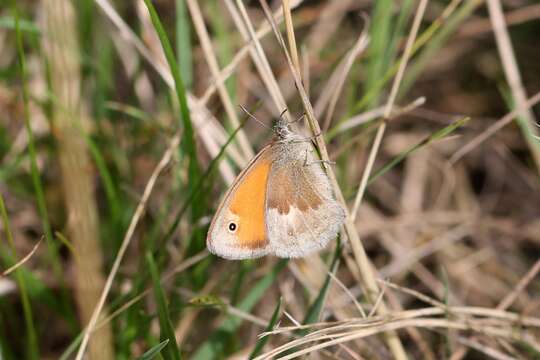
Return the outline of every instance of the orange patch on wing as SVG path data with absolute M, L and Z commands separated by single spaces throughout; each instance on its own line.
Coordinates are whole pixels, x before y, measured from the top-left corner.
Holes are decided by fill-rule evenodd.
M 229 210 L 238 216 L 238 229 L 236 235 L 239 241 L 239 247 L 258 248 L 265 246 L 267 242 L 265 218 L 265 204 L 268 178 L 270 170 L 271 164 L 269 160 L 264 158 L 260 158 L 253 164 L 253 168 L 248 171 L 240 181 L 232 196 L 229 206 Z

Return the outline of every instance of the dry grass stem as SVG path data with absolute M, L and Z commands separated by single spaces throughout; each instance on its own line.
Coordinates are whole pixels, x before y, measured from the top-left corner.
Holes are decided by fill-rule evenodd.
M 25 264 L 33 255 L 36 251 L 41 243 L 43 239 L 42 237 L 36 244 L 35 244 L 30 252 L 20 260 L 10 267 L 2 272 L 2 276 L 7 276 L 18 268 Z
M 478 351 L 494 359 L 501 360 L 512 360 L 516 358 L 508 356 L 507 355 L 495 349 L 482 344 L 480 342 L 460 336 L 458 336 L 457 339 L 458 342 L 470 348 Z
M 498 120 L 479 135 L 474 138 L 455 152 L 449 160 L 449 164 L 455 164 L 468 153 L 477 147 L 492 136 L 501 129 L 510 123 L 511 123 L 514 118 L 519 115 L 519 109 L 515 109 L 500 119 Z M 526 101 L 524 106 L 530 108 L 539 102 L 540 102 L 540 92 L 536 93 L 536 94 Z
M 141 198 L 138 204 L 117 254 L 98 302 L 93 312 L 89 322 L 83 332 L 83 337 L 79 349 L 77 353 L 76 360 L 82 360 L 90 337 L 96 326 L 98 320 L 105 304 L 106 299 L 111 289 L 112 285 L 124 256 L 132 238 L 139 221 L 143 215 L 149 198 L 152 192 L 158 177 L 169 163 L 180 142 L 180 135 L 178 132 L 171 140 L 170 144 L 152 173 L 146 185 Z
M 331 91 L 332 96 L 331 96 L 322 128 L 325 132 L 330 126 L 330 124 L 333 117 L 336 106 L 341 94 L 345 82 L 354 62 L 358 57 L 365 50 L 369 43 L 369 37 L 367 32 L 369 27 L 369 22 L 366 21 L 365 27 L 353 47 L 338 66 L 336 70 L 336 79 L 335 84 L 332 84 Z
M 378 293 L 378 288 L 373 268 L 367 257 L 358 237 L 358 235 L 349 215 L 347 214 L 344 226 L 348 237 L 352 245 L 366 291 L 367 298 L 374 304 Z M 320 127 L 315 117 L 313 108 L 300 79 L 300 75 L 294 67 L 284 41 L 281 35 L 265 1 L 260 0 L 268 20 L 271 24 L 277 39 L 282 49 L 285 54 L 305 111 L 312 133 L 318 135 L 322 133 Z M 389 348 L 397 359 L 406 359 L 407 357 L 399 339 L 394 333 L 386 333 L 385 335 Z M 346 207 L 345 202 L 334 173 L 330 168 L 326 168 L 337 199 Z M 321 155 L 322 161 L 329 161 L 328 153 L 322 136 L 316 136 L 315 141 Z M 383 301 L 377 309 L 379 309 L 379 313 L 384 314 L 388 311 Z
M 243 2 L 240 0 L 236 0 L 237 9 L 232 2 L 232 0 L 226 0 L 226 4 L 237 28 L 243 37 L 245 41 L 251 43 L 250 52 L 251 57 L 270 95 L 274 106 L 270 109 L 276 117 L 280 115 L 287 106 L 279 87 L 278 83 L 274 76 L 266 55 L 255 32 L 254 27 L 250 20 Z M 284 116 L 290 123 L 292 120 L 290 113 L 286 112 Z
M 405 1 L 394 7 L 379 1 L 227 0 L 223 2 L 138 0 L 134 2 L 95 0 L 75 10 L 67 0 L 48 0 L 38 10 L 28 1 L 17 1 L 3 11 L 0 21 L 0 134 L 0 230 L 9 240 L 0 244 L 1 321 L 9 329 L 1 339 L 2 355 L 12 358 L 134 359 L 144 357 L 170 340 L 160 351 L 162 357 L 200 360 L 216 358 L 413 359 L 529 359 L 540 354 L 540 302 L 536 293 L 540 285 L 540 125 L 537 121 L 540 99 L 534 61 L 540 53 L 533 29 L 540 14 L 538 3 L 495 0 Z M 247 261 L 228 261 L 210 254 L 204 237 L 213 217 L 223 215 L 228 203 L 250 212 L 243 224 L 268 206 L 266 197 L 238 196 L 238 186 L 225 193 L 272 130 L 271 122 L 283 112 L 293 131 L 308 140 L 345 214 L 338 239 L 319 252 L 286 261 L 269 256 Z M 332 221 L 330 213 L 303 211 L 314 204 L 302 188 L 306 183 L 271 182 L 272 162 L 268 173 L 244 172 L 257 185 L 244 187 L 254 194 L 282 187 L 289 198 L 288 232 L 309 234 L 309 223 Z M 102 275 L 94 295 L 84 296 L 87 275 Z M 193 133 L 183 135 L 179 110 L 188 111 Z M 258 229 L 268 236 L 265 211 Z M 156 266 L 148 265 L 146 254 L 151 254 Z
M 290 1 L 288 0 L 282 0 L 282 6 L 285 19 L 285 23 L 288 42 L 289 46 L 289 50 L 292 57 L 292 62 L 296 70 L 301 74 L 301 69 L 297 49 L 296 42 L 293 25 L 291 12 Z
M 429 308 L 429 312 L 424 309 L 413 312 L 402 312 L 407 314 L 394 313 L 391 319 L 383 320 L 375 320 L 369 323 L 365 320 L 361 323 L 348 322 L 342 325 L 336 325 L 313 332 L 303 338 L 291 341 L 268 352 L 255 359 L 270 359 L 287 350 L 312 343 L 319 342 L 315 345 L 310 346 L 279 358 L 283 359 L 291 359 L 318 350 L 350 341 L 355 339 L 367 337 L 387 331 L 393 331 L 409 327 L 432 329 L 440 328 L 467 331 L 473 331 L 484 335 L 516 341 L 525 341 L 534 347 L 537 347 L 532 336 L 524 330 L 520 330 L 518 326 L 523 326 L 522 322 L 515 324 L 505 319 L 501 321 L 485 321 L 481 319 L 475 319 L 469 316 L 452 319 L 428 317 L 428 313 L 445 315 L 445 310 Z M 527 327 L 539 327 L 540 319 L 529 318 Z M 459 314 L 461 309 L 449 308 L 448 311 L 453 314 Z M 270 333 L 284 332 L 283 328 Z M 460 314 L 470 315 L 467 311 Z M 491 313 L 491 308 L 486 310 Z M 472 311 L 476 309 L 467 309 Z
M 193 0 L 187 0 L 187 4 L 190 11 L 192 20 L 201 44 L 207 62 L 212 75 L 217 86 L 218 92 L 228 117 L 233 127 L 237 128 L 241 125 L 235 107 L 232 103 L 231 98 L 223 82 L 218 82 L 220 75 L 220 71 L 217 59 L 208 33 L 204 21 L 198 2 Z M 240 130 L 237 135 L 239 143 L 243 151 L 246 160 L 243 165 L 247 164 L 247 161 L 253 157 L 254 153 L 244 131 Z
M 188 104 L 193 113 L 192 119 L 198 132 L 208 136 L 200 136 L 202 141 L 210 155 L 214 157 L 218 154 L 220 148 L 225 142 L 227 138 L 226 132 L 221 125 L 209 111 L 205 108 L 201 102 L 192 95 L 188 93 Z M 158 73 L 167 85 L 172 89 L 174 88 L 174 83 L 172 75 L 169 68 L 150 51 L 117 13 L 108 0 L 95 0 L 95 1 L 120 32 L 121 36 L 130 44 L 132 44 L 143 57 Z M 226 183 L 231 184 L 235 176 L 235 173 L 228 162 L 220 162 L 219 169 Z M 246 160 L 242 157 L 234 154 L 234 144 L 230 144 L 226 149 L 226 153 L 240 166 Z M 221 140 L 221 143 L 216 142 Z
M 427 5 L 427 0 L 420 0 L 406 44 L 404 52 L 401 59 L 397 74 L 392 85 L 391 92 L 385 107 L 383 115 L 384 119 L 388 119 L 390 117 L 400 84 L 403 78 L 404 72 L 410 57 L 423 16 Z M 364 195 L 368 180 L 385 131 L 386 127 L 386 122 L 383 120 L 379 126 L 373 143 L 355 199 L 351 213 L 352 221 L 356 219 L 357 212 Z
M 531 268 L 516 285 L 512 292 L 505 296 L 497 306 L 497 309 L 502 310 L 506 309 L 511 306 L 511 305 L 516 299 L 523 291 L 528 284 L 535 278 L 540 271 L 540 259 L 538 259 Z
M 224 67 L 216 81 L 209 86 L 200 99 L 202 104 L 206 104 L 206 103 L 214 93 L 219 85 L 224 83 L 236 70 L 239 63 L 249 54 L 252 47 L 251 43 L 247 43 L 236 53 L 230 63 Z M 271 31 L 271 27 L 267 24 L 263 23 L 256 32 L 256 36 L 259 40 Z M 275 12 L 274 16 L 279 24 L 283 19 L 283 14 L 281 10 Z M 297 0 L 290 3 L 291 8 L 295 8 L 301 4 L 304 0 Z
M 261 356 L 260 359 L 265 359 L 287 350 L 313 342 L 331 340 L 293 353 L 297 356 L 309 351 L 313 351 L 321 346 L 325 347 L 352 340 L 356 338 L 369 336 L 389 328 L 395 329 L 407 327 L 404 323 L 410 324 L 408 326 L 432 328 L 450 328 L 460 330 L 472 330 L 484 335 L 499 336 L 515 341 L 525 340 L 534 347 L 538 347 L 532 335 L 527 328 L 540 328 L 540 318 L 526 317 L 516 314 L 489 308 L 465 307 L 450 307 L 431 299 L 420 293 L 413 290 L 403 288 L 388 282 L 384 283 L 396 289 L 418 297 L 423 301 L 435 304 L 433 307 L 397 312 L 388 317 L 380 316 L 356 319 L 349 319 L 345 321 L 297 326 L 284 327 L 265 333 L 265 335 L 278 334 L 304 329 L 317 329 L 301 339 L 294 340 L 271 351 Z M 433 318 L 433 316 L 444 316 L 448 318 Z
M 344 133 L 348 130 L 353 129 L 353 128 L 367 123 L 383 116 L 386 106 L 381 106 L 374 109 L 366 111 L 360 114 L 354 116 L 344 121 L 336 126 L 333 130 L 336 134 Z M 391 114 L 390 119 L 396 118 L 407 113 L 412 112 L 419 107 L 425 104 L 427 98 L 423 97 L 419 97 L 410 103 L 402 107 L 394 107 L 394 108 Z
M 519 116 L 523 118 L 532 134 L 538 136 L 539 132 L 535 126 L 536 123 L 534 115 L 527 103 L 527 96 L 522 81 L 516 58 L 507 28 L 505 22 L 502 6 L 499 0 L 486 0 L 491 22 L 492 22 L 493 30 L 506 77 L 512 93 Z M 526 136 L 526 139 L 534 160 L 535 160 L 538 172 L 540 173 L 540 146 L 537 141 Z
M 50 85 L 53 99 L 52 106 L 52 121 L 53 131 L 58 149 L 58 157 L 61 173 L 61 181 L 67 220 L 67 228 L 74 250 L 78 254 L 74 263 L 75 287 L 75 301 L 79 310 L 80 322 L 84 325 L 90 321 L 93 312 L 99 301 L 100 292 L 104 285 L 103 265 L 104 261 L 100 238 L 100 227 L 94 180 L 90 174 L 92 167 L 89 147 L 85 139 L 89 123 L 84 110 L 84 97 L 82 91 L 80 48 L 77 36 L 77 13 L 68 0 L 44 1 L 44 26 L 43 47 L 50 74 Z M 89 358 L 106 360 L 115 358 L 111 326 L 104 326 L 99 331 L 89 344 Z
M 531 4 L 515 10 L 511 9 L 504 14 L 504 21 L 507 26 L 513 26 L 523 24 L 523 23 L 536 20 L 540 18 L 540 4 Z M 459 35 L 466 38 L 472 36 L 477 36 L 484 33 L 490 33 L 493 31 L 492 24 L 489 18 L 483 18 L 481 19 L 476 19 L 465 24 L 459 31 Z
M 327 272 L 327 274 L 331 277 L 334 282 L 336 282 L 346 295 L 354 304 L 356 308 L 362 317 L 366 317 L 366 314 L 362 306 L 356 299 L 356 298 L 344 284 L 331 272 Z
M 390 277 L 407 270 L 422 259 L 458 241 L 462 240 L 471 233 L 471 223 L 464 223 L 453 228 L 436 237 L 426 244 L 411 250 L 399 257 L 393 262 L 380 269 L 381 276 Z
M 179 264 L 173 269 L 166 274 L 161 277 L 160 282 L 162 285 L 173 279 L 174 275 L 182 272 L 190 268 L 209 256 L 209 252 L 205 249 L 199 253 L 183 261 Z M 130 307 L 134 304 L 138 302 L 152 291 L 154 289 L 152 287 L 148 287 L 143 291 L 139 294 L 135 296 L 131 299 L 122 304 L 118 309 L 113 312 L 107 317 L 100 320 L 96 326 L 96 330 L 97 329 L 111 321 Z

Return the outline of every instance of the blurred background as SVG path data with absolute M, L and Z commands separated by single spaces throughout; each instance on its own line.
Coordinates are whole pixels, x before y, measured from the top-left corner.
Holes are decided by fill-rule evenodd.
M 297 357 L 304 348 L 312 359 L 540 359 L 540 126 L 540 3 L 530 0 L 438 0 L 220 1 L 10 0 L 0 4 L 0 352 L 0 359 L 125 359 L 201 359 Z M 270 130 L 245 116 L 241 104 L 269 127 L 281 114 L 292 121 L 309 114 L 293 126 L 307 137 L 317 132 L 305 120 L 316 119 L 322 133 L 337 182 L 336 193 L 349 207 L 348 226 L 326 250 L 304 259 L 282 260 L 272 257 L 243 261 L 225 261 L 206 252 L 206 230 L 223 194 L 247 161 L 273 137 Z M 289 55 L 290 63 L 268 19 L 275 21 Z M 351 325 L 347 330 L 333 328 L 336 324 Z M 274 328 L 279 334 L 259 335 Z

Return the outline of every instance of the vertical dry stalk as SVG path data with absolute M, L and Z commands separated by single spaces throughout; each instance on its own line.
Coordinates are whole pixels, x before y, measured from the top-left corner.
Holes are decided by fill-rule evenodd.
M 232 0 L 226 0 L 225 3 L 237 28 L 246 42 L 252 41 L 249 51 L 252 59 L 264 83 L 268 90 L 275 107 L 273 108 L 275 115 L 279 115 L 283 110 L 287 108 L 286 102 L 277 82 L 274 76 L 268 60 L 255 32 L 253 25 L 249 19 L 248 13 L 243 1 L 239 0 L 235 1 L 238 8 L 233 5 Z M 283 115 L 289 123 L 293 120 L 289 112 L 285 112 Z
M 287 37 L 289 46 L 290 53 L 292 58 L 293 65 L 298 72 L 301 73 L 301 70 L 298 56 L 293 24 L 292 19 L 289 0 L 282 0 L 283 13 L 284 13 Z
M 538 131 L 535 126 L 536 122 L 532 111 L 526 104 L 527 98 L 511 42 L 505 22 L 504 16 L 501 4 L 499 0 L 488 0 L 487 3 L 490 17 L 500 57 L 503 65 L 504 71 L 514 99 L 516 107 L 521 117 L 525 120 L 532 134 L 538 136 Z M 538 144 L 536 140 L 526 136 L 526 139 L 537 167 L 540 172 L 540 152 Z
M 411 30 L 409 34 L 404 52 L 395 78 L 392 87 L 390 95 L 385 107 L 383 118 L 388 119 L 390 116 L 397 94 L 402 79 L 409 59 L 412 53 L 412 49 L 427 5 L 427 0 L 420 0 L 415 16 Z M 362 200 L 373 165 L 386 128 L 386 123 L 383 121 L 378 127 L 376 135 L 366 166 L 352 209 L 351 216 L 354 222 L 358 209 Z
M 99 242 L 98 219 L 92 180 L 93 175 L 86 144 L 82 133 L 82 117 L 80 103 L 80 85 L 79 49 L 76 36 L 77 32 L 75 13 L 69 0 L 44 0 L 45 19 L 44 47 L 50 68 L 52 91 L 55 99 L 53 120 L 54 132 L 58 145 L 58 153 L 62 175 L 64 196 L 68 219 L 67 223 L 69 235 L 78 256 L 75 262 L 75 296 L 82 323 L 86 324 L 90 318 L 104 284 L 102 269 L 103 260 Z M 104 326 L 95 335 L 90 345 L 90 359 L 106 360 L 114 358 L 110 326 Z
M 205 25 L 201 10 L 197 1 L 191 0 L 187 0 L 187 4 L 191 15 L 191 19 L 200 41 L 207 62 L 211 73 L 216 82 L 218 92 L 228 117 L 233 127 L 236 128 L 240 126 L 240 122 L 231 98 L 225 86 L 224 82 L 219 82 L 220 71 L 217 59 L 208 33 Z M 254 156 L 253 150 L 244 131 L 240 130 L 237 135 L 238 142 L 243 152 L 243 154 L 248 160 Z
M 362 287 L 364 288 L 366 296 L 373 305 L 379 293 L 374 267 L 369 260 L 365 251 L 360 241 L 358 234 L 349 214 L 343 226 L 353 250 L 362 279 Z M 315 117 L 314 110 L 301 81 L 300 75 L 294 66 L 284 41 L 278 29 L 274 19 L 265 0 L 259 0 L 262 6 L 266 16 L 272 27 L 278 41 L 286 57 L 307 116 L 307 120 L 313 134 L 321 134 L 321 130 L 318 122 Z M 386 341 L 393 355 L 397 359 L 407 359 L 407 355 L 399 338 L 395 332 L 391 331 L 385 333 Z M 327 172 L 338 201 L 346 207 L 346 203 L 334 173 L 330 168 Z M 329 161 L 329 157 L 324 140 L 321 136 L 316 136 L 315 141 L 320 153 L 322 160 Z M 385 315 L 389 312 L 385 303 L 381 302 L 377 309 L 378 314 Z
M 106 281 L 97 303 L 93 311 L 87 326 L 83 333 L 83 337 L 76 357 L 77 360 L 83 359 L 86 348 L 89 343 L 90 335 L 94 333 L 96 328 L 97 322 L 100 315 L 104 309 L 105 302 L 124 256 L 131 241 L 136 228 L 145 211 L 148 200 L 153 190 L 158 178 L 161 173 L 169 163 L 172 158 L 173 153 L 177 148 L 179 144 L 181 136 L 180 131 L 173 136 L 167 149 L 163 155 L 160 161 L 154 169 L 146 185 L 140 200 L 123 239 Z

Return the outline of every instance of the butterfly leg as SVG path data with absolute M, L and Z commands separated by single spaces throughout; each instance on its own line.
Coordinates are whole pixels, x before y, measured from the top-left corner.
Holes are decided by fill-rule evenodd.
M 305 163 L 305 166 L 309 166 L 315 164 L 336 165 L 336 162 L 328 160 L 314 160 L 308 163 Z
M 322 135 L 322 132 L 320 132 L 312 136 L 296 140 L 292 141 L 296 143 L 307 142 L 311 142 L 317 138 L 318 137 Z

